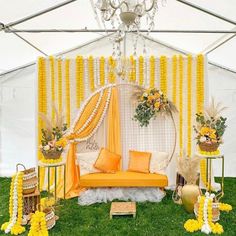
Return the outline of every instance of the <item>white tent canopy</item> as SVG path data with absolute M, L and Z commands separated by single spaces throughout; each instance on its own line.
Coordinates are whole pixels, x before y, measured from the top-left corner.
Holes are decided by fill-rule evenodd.
M 36 70 L 33 64 L 38 56 L 59 54 L 64 57 L 73 57 L 78 54 L 100 56 L 100 55 L 109 56 L 112 51 L 112 46 L 105 32 L 91 33 L 64 33 L 60 32 L 48 33 L 17 33 L 44 53 L 41 53 L 14 34 L 1 30 L 0 35 L 0 77 L 0 130 L 1 134 L 0 141 L 0 175 L 8 176 L 14 172 L 14 167 L 17 162 L 22 162 L 28 166 L 36 165 L 36 134 L 35 130 L 36 124 L 36 86 Z M 223 101 L 224 105 L 229 107 L 225 114 L 228 118 L 228 128 L 225 135 L 224 151 L 226 160 L 225 172 L 227 176 L 235 176 L 236 161 L 235 157 L 236 153 L 236 136 L 236 110 L 235 106 L 236 92 L 236 54 L 230 53 L 236 51 L 236 37 L 229 40 L 208 54 L 209 64 L 208 76 L 209 80 L 208 88 L 209 96 L 213 96 L 219 101 Z M 182 30 L 193 31 L 200 30 L 228 32 L 232 30 L 236 35 L 236 18 L 235 14 L 236 6 L 234 0 L 214 1 L 194 0 L 188 1 L 216 14 L 228 19 L 231 23 L 208 14 L 175 0 L 167 0 L 166 8 L 160 4 L 155 23 L 155 30 Z M 77 0 L 59 8 L 12 27 L 10 29 L 24 30 L 49 29 L 91 29 L 100 29 L 89 0 Z M 206 53 L 228 38 L 235 35 L 232 33 L 164 33 L 150 33 L 150 39 L 147 43 L 148 54 L 161 55 L 172 55 L 178 53 Z M 60 0 L 49 1 L 29 0 L 22 1 L 10 0 L 6 1 L 0 0 L 1 5 L 0 12 L 0 22 L 7 25 L 43 10 L 64 2 Z M 132 53 L 132 34 L 127 39 L 127 46 L 130 50 L 126 53 Z M 28 64 L 31 65 L 6 74 L 8 71 Z M 220 174 L 220 165 L 216 166 L 216 174 Z M 139 41 L 139 50 L 138 54 L 142 53 L 142 45 Z
M 21 19 L 62 3 L 69 2 L 70 3 L 54 10 L 8 28 L 13 29 L 21 30 L 32 29 L 86 29 L 99 29 L 102 24 L 99 25 L 95 17 L 91 3 L 96 1 L 83 0 L 71 1 L 54 0 L 56 1 L 46 0 L 42 1 L 36 0 L 25 0 L 22 4 L 22 1 L 10 0 L 6 1 L 0 0 L 1 5 L 0 12 L 0 21 L 5 25 L 11 24 Z M 196 5 L 208 11 L 212 12 L 224 20 L 218 18 L 195 8 L 175 0 L 167 0 L 166 7 L 162 6 L 161 1 L 159 1 L 159 8 L 155 22 L 155 29 L 160 30 L 186 30 L 235 31 L 236 27 L 235 5 L 235 1 L 231 0 L 215 0 L 213 5 L 212 1 L 196 0 L 187 1 L 188 3 Z M 105 34 L 106 33 L 60 33 L 17 33 L 23 37 L 38 48 L 43 52 L 48 55 L 54 54 L 68 49 Z M 36 57 L 42 54 L 12 33 L 5 33 L 1 30 L 0 35 L 0 70 L 5 71 L 28 63 L 34 61 Z M 223 40 L 233 36 L 235 34 L 213 33 L 192 34 L 188 33 L 152 33 L 151 36 L 155 39 L 160 40 L 188 52 L 195 53 L 206 52 Z M 207 55 L 209 60 L 217 64 L 236 71 L 236 66 L 234 63 L 236 56 L 231 51 L 236 50 L 236 38 L 233 38 Z

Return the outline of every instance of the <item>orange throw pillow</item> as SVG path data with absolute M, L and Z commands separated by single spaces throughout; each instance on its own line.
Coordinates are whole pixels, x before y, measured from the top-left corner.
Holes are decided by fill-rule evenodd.
M 147 152 L 131 151 L 129 151 L 129 166 L 128 171 L 138 172 L 145 173 L 149 173 L 149 169 L 151 156 L 151 153 Z
M 110 173 L 114 173 L 119 170 L 119 167 L 121 156 L 112 152 L 111 152 L 107 149 L 106 148 L 102 148 L 98 157 L 94 165 L 95 168 L 103 172 Z

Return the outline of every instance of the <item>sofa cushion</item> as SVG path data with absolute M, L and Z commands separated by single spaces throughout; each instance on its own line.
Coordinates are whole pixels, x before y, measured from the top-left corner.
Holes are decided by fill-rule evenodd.
M 103 172 L 112 173 L 114 173 L 118 171 L 119 169 L 119 167 L 121 156 L 112 152 L 111 152 L 107 149 L 106 148 L 102 148 L 98 157 L 94 165 L 95 168 Z
M 105 173 L 97 173 L 85 175 L 80 177 L 80 186 L 83 187 L 166 187 L 168 184 L 168 180 L 166 175 L 154 174 L 150 174 L 134 172 L 124 171 L 120 171 L 113 174 Z

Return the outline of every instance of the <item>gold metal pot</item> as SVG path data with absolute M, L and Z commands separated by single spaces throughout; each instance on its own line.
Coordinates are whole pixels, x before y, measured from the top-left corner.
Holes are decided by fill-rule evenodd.
M 186 211 L 190 213 L 193 213 L 194 211 L 194 205 L 197 201 L 198 197 L 201 193 L 199 187 L 196 185 L 191 184 L 187 184 L 183 186 L 181 195 L 182 203 L 183 204 Z

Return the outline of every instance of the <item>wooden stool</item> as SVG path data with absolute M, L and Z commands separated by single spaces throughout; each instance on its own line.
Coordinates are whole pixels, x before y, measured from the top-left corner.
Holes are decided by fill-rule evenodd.
M 136 203 L 134 202 L 112 202 L 110 212 L 110 218 L 111 220 L 114 215 L 133 215 L 133 218 L 137 217 L 136 216 Z

